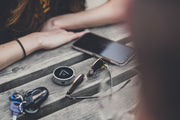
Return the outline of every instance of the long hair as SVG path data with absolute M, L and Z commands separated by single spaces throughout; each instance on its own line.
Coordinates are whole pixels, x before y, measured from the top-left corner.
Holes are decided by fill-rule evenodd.
M 19 19 L 23 12 L 26 6 L 29 1 L 27 0 L 20 0 L 16 9 L 12 10 L 11 13 L 12 14 L 10 18 L 8 19 L 7 26 L 9 26 L 16 23 Z
M 40 0 L 17 0 L 17 6 L 15 9 L 11 10 L 11 15 L 8 20 L 6 26 L 13 30 L 17 34 L 22 34 L 20 35 L 26 34 L 37 31 L 39 31 L 43 23 L 50 17 L 57 16 L 55 15 L 60 15 L 73 12 L 77 12 L 81 11 L 85 9 L 85 0 L 67 0 L 69 1 L 61 0 L 49 0 L 53 2 L 51 5 L 50 14 L 50 16 L 48 17 L 43 13 L 43 9 L 41 3 L 40 5 Z M 36 14 L 38 15 L 35 15 Z

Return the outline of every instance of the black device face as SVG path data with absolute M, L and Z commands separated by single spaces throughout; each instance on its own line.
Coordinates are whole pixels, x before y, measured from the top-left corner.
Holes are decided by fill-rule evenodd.
M 70 78 L 73 74 L 73 70 L 67 67 L 61 67 L 59 68 L 54 71 L 54 75 L 58 78 L 65 79 Z
M 87 33 L 78 40 L 73 44 L 73 48 L 77 49 L 86 53 L 97 56 L 98 57 L 103 57 L 104 59 L 116 64 L 121 65 L 125 64 L 132 56 L 134 52 L 134 49 L 120 44 L 111 40 L 109 40 L 107 39 L 92 33 Z

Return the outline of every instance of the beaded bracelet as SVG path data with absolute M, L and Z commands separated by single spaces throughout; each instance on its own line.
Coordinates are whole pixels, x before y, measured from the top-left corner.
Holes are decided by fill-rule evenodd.
M 19 44 L 21 47 L 23 51 L 24 57 L 26 57 L 26 52 L 21 42 L 17 39 L 16 40 Z

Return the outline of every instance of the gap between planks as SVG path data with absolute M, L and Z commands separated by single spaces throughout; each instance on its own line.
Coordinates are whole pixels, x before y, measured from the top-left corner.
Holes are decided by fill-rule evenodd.
M 26 90 L 28 89 L 32 89 L 40 86 L 44 86 L 48 88 L 50 92 L 50 95 L 48 99 L 44 104 L 42 107 L 42 109 L 38 115 L 34 117 L 36 117 L 39 118 L 43 116 L 51 113 L 68 106 L 74 103 L 71 101 L 68 102 L 64 97 L 65 94 L 69 88 L 69 86 L 65 86 L 65 87 L 54 84 L 51 79 L 52 79 L 52 74 L 51 74 L 34 81 L 30 82 L 26 84 L 13 89 L 7 91 L 2 93 L 0 93 L 0 98 L 2 102 L 0 106 L 0 117 L 3 118 L 4 118 L 4 120 L 10 119 L 10 115 L 9 106 L 10 102 L 8 100 L 8 96 L 12 93 L 16 91 Z M 112 74 L 114 78 L 115 78 L 120 75 L 122 74 L 122 80 L 123 78 L 128 76 L 121 73 L 125 73 L 127 71 L 132 70 L 135 66 L 135 65 L 134 61 L 131 61 L 130 63 L 125 66 L 121 67 L 115 66 L 114 65 L 110 66 L 110 68 L 113 72 Z M 88 71 L 89 67 L 95 60 L 95 58 L 91 58 L 79 63 L 72 66 L 75 70 L 77 75 Z M 82 86 L 78 88 L 77 92 L 81 91 L 85 89 L 84 87 L 88 86 L 94 88 L 91 86 L 94 86 L 98 84 L 98 81 L 92 80 L 94 81 L 89 81 L 85 82 Z M 4 116 L 4 114 L 8 115 L 9 116 Z M 54 110 L 52 109 L 50 108 L 54 108 Z M 50 109 L 51 111 L 48 110 Z M 95 94 L 94 92 L 93 94 Z M 85 71 L 82 71 L 83 70 Z
M 93 99 L 95 100 L 90 99 L 92 100 L 84 100 L 82 101 L 67 107 L 56 112 L 46 116 L 40 119 L 41 120 L 74 120 L 74 119 L 78 120 L 82 120 L 86 119 L 91 120 L 103 120 L 99 117 L 101 116 L 101 112 L 100 112 L 98 103 L 98 99 Z M 131 82 L 127 84 L 124 88 L 115 95 L 114 97 L 115 99 L 118 94 L 118 98 L 119 98 L 117 103 L 116 106 L 119 106 L 118 111 L 119 116 L 121 116 L 133 106 L 137 103 L 138 99 L 137 98 L 137 91 L 139 87 L 137 80 L 139 78 L 136 76 L 132 78 L 131 77 Z M 122 87 L 126 82 L 127 81 L 125 81 L 116 86 L 118 88 Z M 103 98 L 106 99 L 108 98 Z

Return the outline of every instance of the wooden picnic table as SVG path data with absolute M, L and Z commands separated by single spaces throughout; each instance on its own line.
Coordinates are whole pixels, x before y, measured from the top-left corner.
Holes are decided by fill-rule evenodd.
M 20 115 L 18 119 L 21 120 L 34 120 L 38 119 L 43 120 L 100 120 L 98 106 L 96 100 L 70 100 L 67 98 L 65 98 L 65 95 L 70 86 L 60 86 L 56 84 L 52 81 L 52 76 L 53 70 L 59 66 L 68 66 L 72 67 L 75 71 L 76 78 L 80 73 L 86 73 L 91 65 L 97 58 L 78 51 L 73 49 L 72 45 L 74 41 L 52 50 L 42 50 L 38 51 L 19 61 L 13 64 L 0 72 L 0 116 L 1 120 L 10 120 L 12 117 L 12 113 L 9 109 L 10 102 L 9 97 L 11 93 L 24 91 L 42 86 L 46 87 L 49 91 L 50 94 L 48 98 L 42 105 L 40 111 L 36 114 L 28 116 L 26 115 Z M 137 74 L 135 61 L 133 58 L 129 63 L 123 66 L 117 66 L 109 63 L 110 69 L 112 73 L 114 87 L 121 87 L 127 80 L 131 80 L 118 94 L 120 97 L 118 106 L 121 106 L 119 112 L 122 114 L 130 108 L 136 103 L 136 94 L 137 86 L 136 78 Z M 112 25 L 96 28 L 88 29 L 92 32 L 110 39 L 121 43 L 126 45 L 130 42 L 126 39 L 122 39 L 128 36 L 125 26 L 121 24 Z M 86 94 L 87 95 L 94 95 L 98 94 L 99 84 L 102 78 L 94 78 L 93 80 L 87 81 L 82 84 L 75 92 L 76 95 Z

